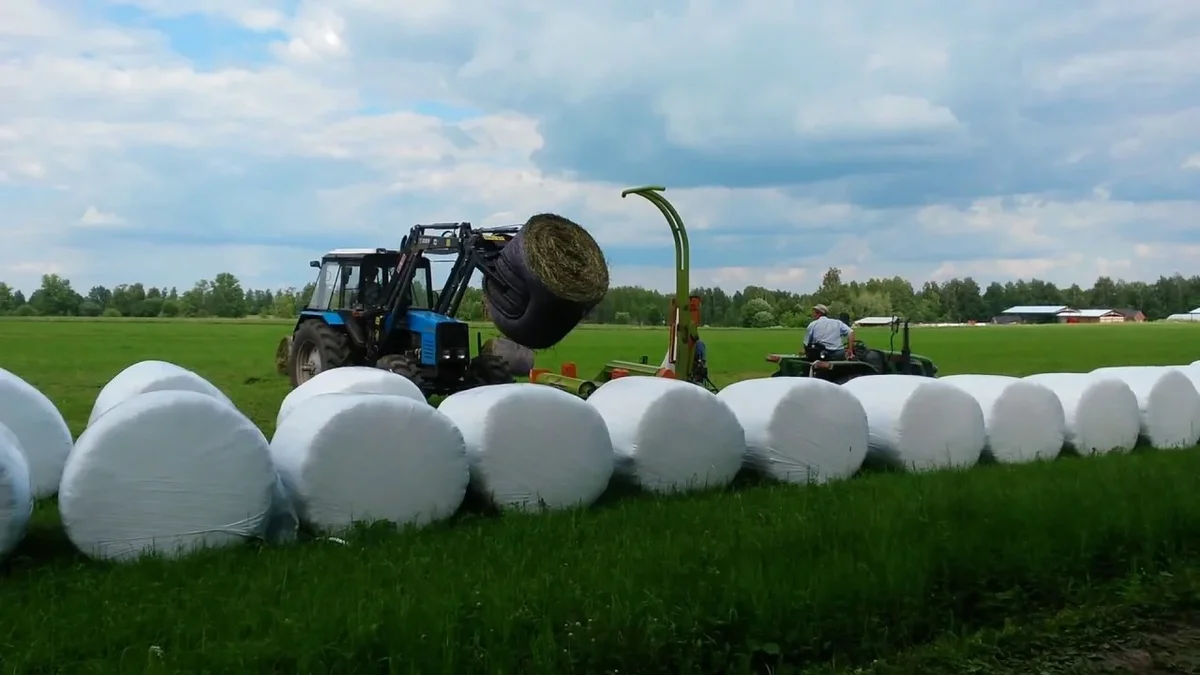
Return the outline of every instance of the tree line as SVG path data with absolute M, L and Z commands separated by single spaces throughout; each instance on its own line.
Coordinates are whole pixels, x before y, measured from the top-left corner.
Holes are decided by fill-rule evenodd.
M 855 318 L 899 315 L 917 322 L 987 321 L 1012 305 L 1066 305 L 1078 308 L 1140 309 L 1151 321 L 1200 307 L 1200 276 L 1164 276 L 1153 282 L 1124 281 L 1102 276 L 1086 290 L 1075 284 L 1065 288 L 1038 279 L 991 283 L 984 287 L 971 277 L 924 283 L 919 288 L 899 277 L 844 281 L 838 268 L 829 268 L 815 292 L 803 294 L 752 286 L 730 293 L 720 288 L 697 288 L 692 291 L 702 299 L 702 324 L 717 326 L 767 327 L 772 326 L 802 327 L 807 324 L 812 304 L 825 303 L 835 315 L 845 313 Z M 148 286 L 141 282 L 91 288 L 84 294 L 74 288 L 69 280 L 57 274 L 43 275 L 41 285 L 29 294 L 0 281 L 0 315 L 29 316 L 186 317 L 296 317 L 312 295 L 315 284 L 278 289 L 247 289 L 235 275 L 225 272 L 186 289 Z M 632 285 L 613 287 L 586 320 L 597 324 L 663 325 L 670 300 L 664 293 Z M 460 307 L 459 319 L 484 320 L 483 292 L 469 288 Z

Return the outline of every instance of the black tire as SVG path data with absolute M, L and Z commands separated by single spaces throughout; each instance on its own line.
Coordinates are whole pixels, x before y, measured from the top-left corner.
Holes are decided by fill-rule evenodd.
M 313 320 L 304 322 L 298 326 L 293 336 L 289 361 L 289 373 L 292 386 L 297 387 L 321 372 L 349 364 L 351 355 L 348 337 L 325 323 Z
M 833 384 L 842 385 L 846 383 L 851 380 L 855 379 L 863 375 L 861 373 L 850 373 L 830 380 Z
M 391 354 L 380 358 L 375 365 L 379 368 L 401 375 L 405 377 L 424 390 L 424 383 L 419 363 L 414 359 L 406 355 L 398 354 Z
M 497 384 L 509 384 L 515 381 L 508 363 L 505 359 L 494 355 L 484 354 L 474 357 L 469 366 L 469 377 L 472 384 L 479 386 Z

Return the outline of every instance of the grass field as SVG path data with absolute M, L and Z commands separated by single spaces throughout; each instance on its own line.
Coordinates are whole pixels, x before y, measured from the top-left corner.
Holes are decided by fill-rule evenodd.
M 399 673 L 446 674 L 691 673 L 1090 673 L 1126 662 L 1149 672 L 1199 672 L 1191 612 L 1200 608 L 1200 451 L 1158 452 L 914 476 L 869 474 L 841 484 L 810 488 L 757 485 L 685 498 L 614 499 L 587 511 L 497 518 L 470 516 L 421 532 L 361 531 L 345 546 L 320 541 L 208 553 L 177 562 L 151 560 L 119 567 L 89 562 L 74 554 L 60 532 L 53 504 L 39 504 L 31 534 L 0 576 L 0 665 L 7 673 Z M 216 383 L 269 434 L 288 383 L 273 373 L 274 344 L 290 327 L 276 322 L 46 321 L 0 320 L 0 365 L 27 379 L 58 403 L 76 435 L 82 430 L 96 394 L 107 380 L 133 361 L 155 358 L 187 366 Z M 1200 330 L 1184 325 L 913 329 L 914 350 L 935 359 L 943 374 L 1084 371 L 1103 365 L 1188 363 L 1200 357 Z M 573 360 L 587 376 L 609 358 L 662 357 L 665 331 L 587 327 L 539 357 L 539 366 Z M 799 331 L 706 331 L 712 375 L 719 385 L 770 373 L 764 354 L 797 348 Z M 1175 659 L 1165 670 L 1149 670 L 1144 653 Z M 865 331 L 859 337 L 881 346 L 888 333 Z

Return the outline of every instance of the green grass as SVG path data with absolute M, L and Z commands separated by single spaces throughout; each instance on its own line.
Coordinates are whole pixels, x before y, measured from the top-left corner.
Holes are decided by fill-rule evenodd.
M 541 673 L 834 673 L 864 667 L 881 673 L 1072 672 L 1061 655 L 1094 649 L 1161 617 L 1200 606 L 1200 452 L 1158 452 L 916 476 L 869 475 L 841 484 L 809 488 L 758 485 L 686 498 L 626 498 L 586 510 L 535 516 L 467 517 L 423 531 L 362 530 L 345 546 L 322 541 L 204 553 L 183 561 L 148 560 L 123 567 L 90 562 L 70 552 L 51 503 L 40 504 L 29 537 L 0 576 L 0 664 L 11 673 Z M 109 378 L 134 361 L 156 357 L 192 368 L 218 385 L 269 434 L 287 384 L 273 373 L 274 344 L 289 327 L 277 322 L 0 321 L 1 365 L 29 380 L 59 404 L 76 434 L 83 429 L 94 397 Z M 914 350 L 938 361 L 943 373 L 1085 371 L 1102 365 L 1190 363 L 1198 357 L 1193 326 L 1120 326 L 913 329 Z M 587 327 L 538 359 L 550 368 L 571 359 L 586 376 L 610 358 L 662 357 L 665 330 Z M 800 331 L 709 330 L 705 332 L 717 384 L 769 373 L 765 353 L 795 350 Z M 868 343 L 886 344 L 885 331 L 860 334 Z

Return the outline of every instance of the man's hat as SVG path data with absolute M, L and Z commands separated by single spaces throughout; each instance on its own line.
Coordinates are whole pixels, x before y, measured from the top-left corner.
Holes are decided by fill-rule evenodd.
M 817 312 L 823 315 L 827 315 L 829 311 L 828 307 L 823 304 L 815 304 L 812 309 Z

